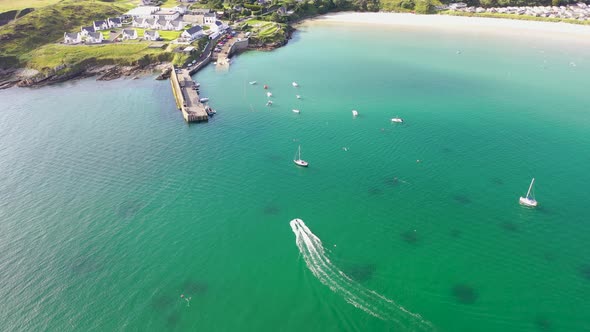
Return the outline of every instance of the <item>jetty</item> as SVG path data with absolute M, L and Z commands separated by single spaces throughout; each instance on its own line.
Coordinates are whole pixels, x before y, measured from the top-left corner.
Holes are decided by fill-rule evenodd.
M 191 78 L 189 70 L 183 69 L 177 69 L 173 66 L 170 79 L 174 96 L 175 96 L 177 107 L 181 112 L 186 122 L 201 122 L 208 121 L 209 116 L 207 112 L 207 106 L 200 102 L 197 84 Z
M 187 68 L 178 68 L 172 67 L 170 79 L 173 93 L 176 101 L 177 107 L 181 112 L 186 122 L 204 122 L 208 121 L 209 117 L 215 113 L 209 106 L 205 104 L 208 100 L 199 96 L 199 85 L 190 77 L 213 60 L 217 60 L 219 56 L 214 50 L 215 45 L 227 35 L 223 34 L 209 42 L 206 46 L 199 59 L 194 66 L 187 66 Z M 225 51 L 222 55 L 222 61 L 228 63 L 228 58 L 239 51 L 247 49 L 249 39 L 240 34 L 238 38 L 226 38 L 230 39 L 225 45 Z

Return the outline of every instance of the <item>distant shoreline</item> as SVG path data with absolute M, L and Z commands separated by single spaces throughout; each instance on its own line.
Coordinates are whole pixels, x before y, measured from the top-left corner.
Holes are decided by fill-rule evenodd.
M 374 25 L 382 25 L 406 27 L 446 29 L 470 32 L 507 33 L 505 34 L 547 37 L 559 36 L 561 38 L 571 38 L 590 43 L 590 25 L 580 25 L 558 22 L 549 22 L 478 17 L 443 15 L 425 15 L 405 13 L 378 12 L 374 13 L 368 12 L 343 12 L 341 13 L 332 13 L 300 22 L 297 26 L 307 26 L 317 24 L 336 23 Z

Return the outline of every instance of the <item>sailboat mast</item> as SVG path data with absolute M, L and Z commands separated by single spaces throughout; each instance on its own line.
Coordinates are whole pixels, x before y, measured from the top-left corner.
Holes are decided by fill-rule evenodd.
M 300 146 L 299 144 L 298 151 L 298 160 L 301 160 L 301 155 Z
M 526 197 L 528 198 L 530 194 L 534 181 L 534 178 L 533 178 L 529 187 Z

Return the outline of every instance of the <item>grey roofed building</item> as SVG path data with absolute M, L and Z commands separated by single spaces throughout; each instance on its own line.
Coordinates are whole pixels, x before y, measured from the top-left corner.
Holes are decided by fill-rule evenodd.
M 110 23 L 108 24 L 114 24 L 118 25 L 122 23 L 120 18 L 109 18 L 106 20 Z
M 149 25 L 150 26 L 154 26 L 156 22 L 156 19 L 150 18 L 152 19 L 147 19 L 145 20 L 145 24 Z
M 88 33 L 89 32 L 95 32 L 95 30 L 93 26 L 88 26 L 86 27 L 81 27 L 81 31 L 84 32 Z
M 190 34 L 192 35 L 197 32 L 203 29 L 202 28 L 202 27 L 197 25 L 192 27 L 187 30 L 186 31 Z
M 183 21 L 182 21 L 178 19 L 176 20 L 170 21 L 170 23 L 175 30 L 179 30 L 184 26 Z
M 156 36 L 156 31 L 150 30 L 146 30 L 144 33 L 145 36 L 153 37 L 152 38 Z
M 167 25 L 167 20 L 163 18 L 161 18 L 157 20 L 157 22 L 160 26 L 161 28 L 165 28 Z
M 95 39 L 100 39 L 102 34 L 99 32 L 91 32 L 87 34 L 89 35 L 88 36 Z

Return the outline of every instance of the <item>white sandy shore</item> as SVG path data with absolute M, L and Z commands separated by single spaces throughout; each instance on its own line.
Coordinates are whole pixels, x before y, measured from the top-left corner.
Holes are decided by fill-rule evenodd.
M 517 20 L 491 18 L 438 15 L 420 15 L 400 13 L 365 13 L 347 12 L 325 15 L 320 17 L 307 24 L 315 24 L 312 22 L 341 23 L 351 23 L 384 25 L 412 27 L 460 29 L 461 30 L 471 32 L 501 32 L 515 34 L 533 34 L 543 36 L 553 36 L 558 35 L 572 37 L 586 37 L 590 36 L 590 26 L 564 23 Z

